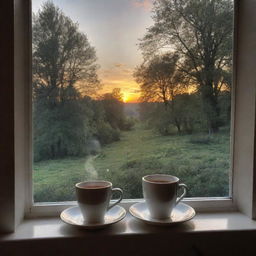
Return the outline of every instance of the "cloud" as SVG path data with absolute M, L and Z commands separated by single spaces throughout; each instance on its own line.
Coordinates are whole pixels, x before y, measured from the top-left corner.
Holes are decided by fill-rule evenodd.
M 149 10 L 153 7 L 153 1 L 151 0 L 132 0 L 132 5 L 137 8 L 143 8 L 143 9 L 148 11 Z
M 122 63 L 115 63 L 114 66 L 114 68 L 117 68 L 119 73 L 123 73 L 132 75 L 133 71 L 134 70 L 130 68 L 126 65 Z
M 135 90 L 131 90 L 132 95 L 133 94 L 137 94 L 141 92 L 139 89 L 133 89 Z
M 131 69 L 122 69 L 123 74 L 124 73 L 131 74 L 133 73 L 133 70 Z
M 113 80 L 132 80 L 134 79 L 133 76 L 134 69 L 129 67 L 126 65 L 122 63 L 113 63 L 110 68 L 101 69 L 99 72 L 99 74 L 102 80 L 110 79 Z
M 114 67 L 118 68 L 122 68 L 125 67 L 125 64 L 121 63 L 116 63 L 115 62 Z
M 130 103 L 131 102 L 136 102 L 140 95 L 140 88 L 139 86 L 134 79 L 133 75 L 134 69 L 128 65 L 122 63 L 116 62 L 118 63 L 113 63 L 108 67 L 110 68 L 101 69 L 99 73 L 101 79 L 103 83 L 103 88 L 98 92 L 99 96 L 100 94 L 109 93 L 115 88 L 121 88 L 122 93 L 128 97 Z

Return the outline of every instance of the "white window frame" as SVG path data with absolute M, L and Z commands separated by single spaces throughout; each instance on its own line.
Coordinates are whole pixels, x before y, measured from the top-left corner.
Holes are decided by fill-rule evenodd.
M 233 199 L 233 193 L 232 178 L 234 173 L 233 170 L 233 165 L 234 139 L 234 132 L 235 120 L 234 116 L 235 102 L 235 88 L 236 84 L 234 75 L 233 83 L 232 96 L 232 105 L 231 128 L 231 137 L 230 150 L 231 154 L 230 181 L 230 190 L 229 188 L 230 195 L 227 197 L 209 197 L 189 198 L 185 198 L 183 201 L 196 209 L 196 211 L 219 211 L 236 210 L 236 206 Z M 28 160 L 30 161 L 28 165 L 29 167 L 29 179 L 27 195 L 27 207 L 26 216 L 54 216 L 60 214 L 61 211 L 71 206 L 76 204 L 76 202 L 72 202 L 40 203 L 34 203 L 33 200 L 32 168 L 32 154 Z M 127 209 L 128 209 L 130 205 L 134 203 L 143 201 L 143 199 L 124 199 L 121 204 Z M 32 111 L 32 104 L 31 99 L 29 103 L 30 107 L 28 114 L 30 119 L 30 130 L 29 132 L 31 138 L 32 136 L 32 127 L 31 123 L 32 121 L 30 117 L 32 116 L 31 109 Z M 236 57 L 236 45 L 234 42 L 233 52 L 234 60 Z M 32 152 L 32 140 L 30 137 L 30 152 Z M 234 12 L 234 20 L 236 21 L 236 12 Z M 29 89 L 31 94 L 32 87 L 30 82 L 30 87 Z M 233 68 L 235 73 L 235 60 L 234 62 Z M 234 35 L 237 33 L 234 31 Z M 29 39 L 31 36 L 29 34 Z M 30 42 L 31 45 L 31 38 Z
M 232 177 L 230 183 L 230 197 L 224 198 L 187 198 L 183 201 L 196 209 L 196 211 L 231 211 L 238 210 L 246 214 L 251 217 L 255 217 L 254 191 L 256 188 L 254 185 L 254 146 L 255 110 L 255 88 L 256 81 L 252 67 L 256 66 L 256 55 L 252 51 L 256 46 L 247 43 L 252 40 L 256 40 L 256 30 L 251 30 L 249 26 L 256 23 L 255 15 L 253 15 L 253 10 L 256 10 L 256 5 L 254 0 L 235 0 L 235 23 L 233 56 L 234 60 L 233 67 L 233 97 L 232 104 L 231 131 L 232 137 L 231 141 Z M 25 107 L 23 125 L 24 123 L 30 124 L 25 127 L 21 127 L 24 131 L 25 151 L 23 168 L 25 171 L 24 185 L 25 189 L 25 206 L 24 213 L 26 217 L 37 216 L 56 216 L 64 209 L 75 204 L 75 202 L 45 203 L 33 203 L 32 182 L 32 152 L 31 147 L 32 143 L 31 134 L 31 72 L 30 63 L 26 59 L 23 69 L 30 76 L 24 79 L 25 82 L 29 82 L 24 85 L 26 91 L 24 95 L 19 95 Z M 25 40 L 23 45 L 28 53 L 31 49 L 31 40 L 30 35 L 31 29 L 25 29 L 26 33 L 23 36 L 30 38 L 29 42 Z M 27 0 L 19 4 L 20 9 L 25 8 L 24 15 L 31 6 L 30 1 Z M 141 201 L 141 199 L 123 200 L 123 204 L 126 209 L 133 203 Z M 28 27 L 29 19 L 23 17 L 26 22 L 18 26 Z M 25 59 L 32 56 L 28 54 L 21 57 Z M 233 99 L 236 91 L 240 91 L 236 96 L 236 101 Z M 243 90 L 245 82 L 247 91 Z M 243 115 L 244 110 L 249 115 Z M 16 86 L 22 81 L 17 81 Z M 21 66 L 19 72 L 23 72 Z M 16 108 L 19 108 L 19 104 L 16 104 Z M 20 124 L 16 122 L 17 128 Z M 245 129 L 247 131 L 244 136 Z M 27 48 L 29 44 L 30 49 Z

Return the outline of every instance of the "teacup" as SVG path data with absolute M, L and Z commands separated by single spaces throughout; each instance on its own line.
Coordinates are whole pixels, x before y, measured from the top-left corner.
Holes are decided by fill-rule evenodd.
M 85 223 L 91 224 L 98 223 L 104 223 L 104 218 L 106 211 L 110 209 L 116 205 L 122 200 L 123 196 L 123 191 L 119 188 L 112 188 L 112 183 L 108 181 L 86 181 L 75 184 L 78 204 L 81 210 Z M 120 193 L 120 197 L 115 203 L 111 204 L 110 203 L 113 191 L 116 191 Z
M 171 175 L 161 174 L 154 174 L 142 177 L 143 194 L 148 208 L 150 213 L 151 217 L 157 219 L 165 219 L 170 218 L 171 213 L 174 207 L 183 199 L 186 194 L 187 190 L 187 186 L 184 184 L 179 184 L 179 178 Z M 184 191 L 180 197 L 177 196 L 177 192 L 179 188 L 183 188 Z

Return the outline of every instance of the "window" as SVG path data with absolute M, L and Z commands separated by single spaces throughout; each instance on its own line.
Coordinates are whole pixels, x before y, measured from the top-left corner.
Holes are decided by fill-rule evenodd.
M 34 151 L 33 168 L 34 202 L 58 202 L 75 200 L 74 184 L 85 179 L 104 179 L 112 181 L 114 186 L 121 187 L 127 199 L 142 198 L 141 177 L 150 173 L 168 173 L 180 177 L 189 187 L 189 197 L 230 197 L 230 173 L 231 168 L 230 147 L 233 16 L 233 1 L 229 0 L 215 1 L 169 1 L 137 0 L 85 1 L 81 4 L 56 1 L 33 0 L 32 5 L 34 14 L 32 24 L 33 147 Z
M 37 204 L 31 208 L 31 173 L 28 173 L 30 159 L 29 136 L 30 130 L 29 126 L 30 112 L 28 106 L 29 98 L 29 78 L 30 68 L 28 68 L 29 44 L 27 40 L 29 37 L 29 33 L 28 29 L 29 25 L 29 1 L 15 1 L 15 12 L 13 12 L 13 3 L 8 1 L 2 3 L 8 16 L 1 25 L 6 24 L 11 25 L 4 36 L 8 36 L 9 40 L 1 41 L 4 45 L 8 57 L 15 50 L 15 67 L 8 65 L 7 74 L 5 69 L 0 70 L 6 75 L 3 78 L 2 88 L 4 93 L 0 94 L 1 101 L 4 105 L 0 112 L 11 117 L 15 114 L 15 132 L 11 120 L 8 121 L 7 129 L 3 129 L 1 133 L 3 150 L 1 156 L 6 172 L 1 175 L 0 183 L 4 193 L 1 193 L 2 206 L 0 210 L 0 230 L 14 230 L 14 213 L 15 215 L 15 223 L 19 223 L 23 218 L 24 214 L 24 207 L 25 199 L 24 190 L 27 190 L 26 197 L 27 201 L 26 214 L 57 214 L 70 203 L 65 205 L 49 204 Z M 255 151 L 254 147 L 255 129 L 255 85 L 256 81 L 255 70 L 256 53 L 255 49 L 256 33 L 252 28 L 252 24 L 256 24 L 255 7 L 256 8 L 254 1 L 235 1 L 235 11 L 236 17 L 235 28 L 234 83 L 235 90 L 233 90 L 236 98 L 233 117 L 234 122 L 233 135 L 234 140 L 233 177 L 232 181 L 233 187 L 233 200 L 198 199 L 194 199 L 188 202 L 198 209 L 209 210 L 231 210 L 232 205 L 236 207 L 242 212 L 251 217 L 255 217 L 255 205 L 253 200 L 255 194 L 254 177 L 254 171 L 255 167 L 254 160 Z M 15 22 L 14 26 L 15 42 L 15 49 L 14 50 L 12 42 L 13 16 Z M 15 101 L 15 108 L 13 109 L 12 101 Z M 12 142 L 15 136 L 15 146 Z M 15 93 L 12 90 L 14 83 Z M 13 189 L 15 183 L 15 195 Z M 6 31 L 6 26 L 4 25 L 4 31 Z
M 29 1 L 15 1 L 15 12 L 13 12 L 13 3 L 8 1 L 2 2 L 5 11 L 8 16 L 1 25 L 6 32 L 6 23 L 8 28 L 5 36 L 10 39 L 1 42 L 9 59 L 15 49 L 14 66 L 5 63 L 5 69 L 0 70 L 5 74 L 1 88 L 4 92 L 0 94 L 1 102 L 4 106 L 0 109 L 3 118 L 7 115 L 11 117 L 15 114 L 15 132 L 10 118 L 4 123 L 8 129 L 1 129 L 1 145 L 4 149 L 1 154 L 2 168 L 6 170 L 4 175 L 2 171 L 0 182 L 2 191 L 1 195 L 0 222 L 0 230 L 14 230 L 14 214 L 16 225 L 24 218 L 24 206 L 26 202 L 26 215 L 55 215 L 68 206 L 69 202 L 62 204 L 32 204 L 31 185 L 30 186 L 32 173 L 27 172 L 31 167 L 30 152 L 30 124 L 29 91 L 30 72 L 29 63 L 29 45 L 28 41 L 29 35 Z M 239 211 L 255 219 L 255 209 L 254 198 L 255 192 L 254 177 L 255 164 L 254 160 L 255 152 L 255 86 L 256 82 L 255 69 L 256 53 L 255 48 L 256 34 L 251 25 L 256 24 L 255 7 L 254 1 L 244 1 L 235 1 L 235 7 L 236 20 L 235 24 L 234 85 L 235 102 L 233 116 L 234 127 L 232 132 L 234 141 L 233 161 L 232 200 L 212 198 L 191 199 L 186 201 L 199 211 L 231 210 L 237 207 Z M 14 26 L 15 42 L 13 50 L 12 26 L 13 16 L 15 22 Z M 11 101 L 15 101 L 14 110 Z M 15 145 L 11 142 L 15 136 Z M 15 184 L 15 194 L 12 188 Z M 11 88 L 15 87 L 15 94 Z M 26 189 L 26 197 L 24 191 Z

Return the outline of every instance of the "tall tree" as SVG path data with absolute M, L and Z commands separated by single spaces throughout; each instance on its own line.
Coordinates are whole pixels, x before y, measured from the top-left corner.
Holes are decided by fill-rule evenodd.
M 179 120 L 175 114 L 174 109 L 174 99 L 176 95 L 182 92 L 184 85 L 180 83 L 180 74 L 177 70 L 176 64 L 178 60 L 178 55 L 169 53 L 166 53 L 162 55 L 155 56 L 148 61 L 144 63 L 139 67 L 135 71 L 134 75 L 138 84 L 140 84 L 141 94 L 141 101 L 143 102 L 158 101 L 163 102 L 165 107 L 165 111 L 173 112 L 171 115 L 165 115 L 165 124 L 174 123 L 180 133 L 181 129 Z
M 179 80 L 177 72 L 176 65 L 178 59 L 178 55 L 167 54 L 163 54 L 165 55 L 156 56 L 148 61 L 144 63 L 135 70 L 134 75 L 138 84 L 140 85 L 141 93 L 141 102 L 157 101 L 163 101 L 166 107 L 170 101 L 174 99 L 175 94 L 176 94 L 180 91 L 180 87 Z
M 80 92 L 88 95 L 96 91 L 100 85 L 96 72 L 98 67 L 95 63 L 96 59 L 95 49 L 90 45 L 86 35 L 78 31 L 78 24 L 75 23 L 68 17 L 56 6 L 52 2 L 48 1 L 41 8 L 38 13 L 33 16 L 32 42 L 33 52 L 33 76 L 34 96 L 37 97 L 38 90 L 46 90 L 47 96 L 54 103 L 59 102 L 74 97 L 76 98 Z
M 233 15 L 233 5 L 231 0 L 155 0 L 153 12 L 154 25 L 150 27 L 141 42 L 140 47 L 142 49 L 145 59 L 148 60 L 166 48 L 178 54 L 181 57 L 177 63 L 180 71 L 184 73 L 184 77 L 193 84 L 197 85 L 197 88 L 201 95 L 204 111 L 207 118 L 209 130 L 214 132 L 218 131 L 219 125 L 219 115 L 218 96 L 223 87 L 230 87 L 231 83 L 232 41 Z
M 97 75 L 96 55 L 95 50 L 89 43 L 85 34 L 79 32 L 78 26 L 57 7 L 51 1 L 44 3 L 38 13 L 33 16 L 32 38 L 33 70 L 33 104 L 34 152 L 35 160 L 39 160 L 74 155 L 86 154 L 86 141 L 90 135 L 89 119 L 93 112 L 83 107 L 84 103 L 82 99 L 82 95 L 94 93 L 99 88 L 100 84 Z

